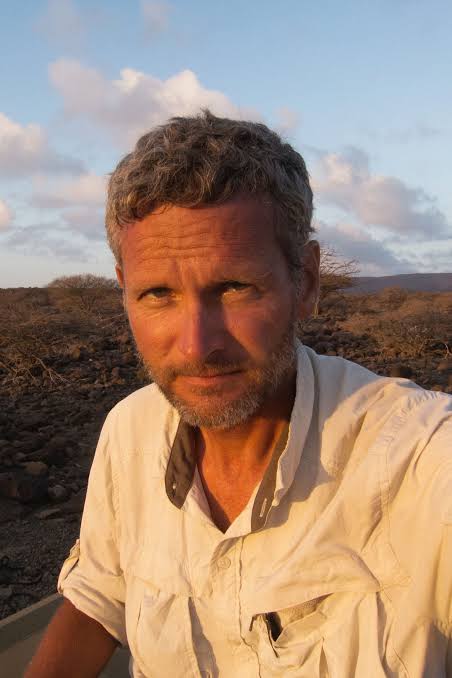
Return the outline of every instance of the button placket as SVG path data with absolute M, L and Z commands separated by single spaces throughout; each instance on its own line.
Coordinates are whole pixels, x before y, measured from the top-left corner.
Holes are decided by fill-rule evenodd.
M 236 588 L 235 557 L 235 547 L 233 546 L 228 548 L 229 544 L 220 545 L 216 555 L 212 561 L 212 570 L 213 598 L 215 599 L 216 613 L 221 617 L 225 635 L 230 631 L 234 631 L 229 626 L 231 622 L 231 605 L 234 600 Z
M 234 545 L 227 551 L 227 555 L 220 556 L 216 562 L 219 586 L 221 588 L 224 607 L 224 611 L 227 611 L 227 621 L 224 619 L 224 638 L 228 645 L 228 651 L 231 657 L 231 669 L 236 666 L 236 656 L 240 654 L 241 648 L 241 640 L 238 621 L 238 600 L 237 600 L 239 585 L 238 579 L 240 568 L 237 560 L 238 556 L 238 550 L 241 539 L 234 541 Z M 226 596 L 223 594 L 227 590 Z

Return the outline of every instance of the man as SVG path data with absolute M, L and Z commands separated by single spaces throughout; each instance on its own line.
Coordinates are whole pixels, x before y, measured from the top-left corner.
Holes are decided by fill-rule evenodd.
M 264 125 L 218 118 L 207 112 L 197 117 L 175 118 L 141 138 L 111 176 L 107 204 L 107 229 L 128 316 L 139 353 L 154 383 L 122 400 L 106 418 L 91 470 L 80 535 L 61 571 L 57 587 L 66 599 L 52 621 L 26 677 L 97 676 L 118 644 L 131 647 L 131 676 L 187 678 L 203 676 L 250 677 L 444 676 L 452 673 L 452 571 L 452 405 L 450 396 L 421 389 L 411 381 L 383 378 L 340 358 L 319 356 L 296 340 L 297 323 L 310 316 L 318 296 L 319 247 L 311 235 L 312 195 L 303 158 Z

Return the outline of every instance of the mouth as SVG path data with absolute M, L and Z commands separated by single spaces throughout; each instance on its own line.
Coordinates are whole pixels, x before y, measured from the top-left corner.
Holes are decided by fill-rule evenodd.
M 242 371 L 237 370 L 232 372 L 223 373 L 201 376 L 182 376 L 183 379 L 189 384 L 196 386 L 201 386 L 218 385 L 234 378 L 238 376 Z

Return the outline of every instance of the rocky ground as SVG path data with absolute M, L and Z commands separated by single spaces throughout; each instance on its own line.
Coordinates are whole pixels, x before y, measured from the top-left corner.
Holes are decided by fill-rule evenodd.
M 13 379 L 6 366 L 0 368 L 0 619 L 55 592 L 57 579 L 62 563 L 78 535 L 89 471 L 100 428 L 107 413 L 115 403 L 145 383 L 125 323 L 117 319 L 98 332 L 92 329 L 78 342 L 72 333 L 66 348 L 49 354 L 41 366 L 37 363 L 31 366 L 29 379 Z M 325 315 L 311 321 L 304 327 L 302 340 L 320 353 L 341 356 L 359 363 L 380 374 L 411 378 L 423 387 L 452 393 L 452 361 L 440 344 L 421 355 L 407 359 L 402 352 L 384 351 L 370 335 L 344 331 L 340 318 Z
M 140 371 L 128 334 L 121 325 L 112 337 L 89 340 L 88 347 L 75 345 L 68 353 L 52 363 L 52 369 L 65 378 L 65 382 L 53 384 L 38 382 L 19 391 L 4 386 L 0 391 L 0 619 L 5 617 L 55 592 L 57 578 L 62 564 L 78 535 L 88 476 L 99 432 L 106 415 L 113 405 L 144 383 L 139 377 Z

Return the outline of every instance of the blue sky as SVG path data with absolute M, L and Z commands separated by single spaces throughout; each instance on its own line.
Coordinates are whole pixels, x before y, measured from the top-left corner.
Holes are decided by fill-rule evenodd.
M 346 258 L 357 259 L 363 276 L 420 271 L 452 271 L 452 205 L 450 159 L 452 144 L 452 4 L 447 0 L 325 0 L 315 3 L 302 0 L 209 2 L 202 0 L 164 2 L 136 1 L 37 0 L 32 3 L 3 4 L 0 37 L 3 56 L 0 67 L 0 287 L 43 285 L 56 276 L 86 271 L 113 276 L 113 260 L 105 242 L 103 220 L 105 177 L 141 134 L 174 114 L 192 113 L 206 105 L 218 114 L 262 120 L 279 131 L 305 156 L 315 193 L 315 220 L 318 238 Z

